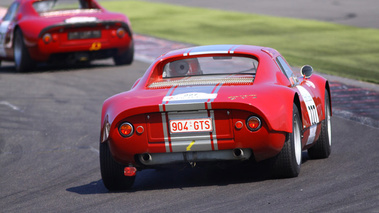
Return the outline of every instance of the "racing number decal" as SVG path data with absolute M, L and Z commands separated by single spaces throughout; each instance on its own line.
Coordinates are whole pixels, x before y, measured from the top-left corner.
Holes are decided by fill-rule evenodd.
M 308 114 L 310 119 L 311 125 L 317 124 L 319 121 L 319 119 L 316 106 L 311 94 L 302 86 L 297 86 L 297 87 L 300 92 L 301 96 L 302 96 L 306 106 Z
M 94 42 L 91 46 L 89 50 L 91 51 L 95 51 L 100 50 L 102 45 L 101 44 L 100 42 Z
M 308 108 L 307 110 L 309 114 L 310 112 L 310 120 L 312 125 L 315 124 L 319 123 L 318 122 L 317 110 L 314 104 L 311 105 L 306 107 Z

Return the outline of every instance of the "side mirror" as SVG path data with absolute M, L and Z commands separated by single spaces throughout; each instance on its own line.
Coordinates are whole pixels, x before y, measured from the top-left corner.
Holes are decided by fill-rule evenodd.
M 308 65 L 304 65 L 301 69 L 300 71 L 301 75 L 305 77 L 306 78 L 310 78 L 313 72 L 313 70 L 312 66 Z

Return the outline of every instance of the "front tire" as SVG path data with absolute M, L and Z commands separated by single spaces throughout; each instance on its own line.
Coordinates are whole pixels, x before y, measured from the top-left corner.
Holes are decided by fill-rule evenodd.
M 328 158 L 331 152 L 331 116 L 330 101 L 329 94 L 327 90 L 325 90 L 325 119 L 322 121 L 321 126 L 321 132 L 319 138 L 315 144 L 311 147 L 308 150 L 308 156 L 312 159 L 319 159 Z
M 301 126 L 302 126 L 299 113 L 297 106 L 293 103 L 293 129 L 292 133 L 288 133 L 287 138 L 283 147 L 281 151 L 277 156 L 273 158 L 272 169 L 272 173 L 274 177 L 279 178 L 290 178 L 299 176 L 301 166 L 302 158 L 301 130 Z
M 130 177 L 124 175 L 124 166 L 116 162 L 113 158 L 111 154 L 109 149 L 108 142 L 103 142 L 105 143 L 100 143 L 100 166 L 102 179 L 105 186 L 109 191 L 120 191 L 130 189 L 133 184 L 135 180 L 135 176 Z
M 14 56 L 15 68 L 17 72 L 25 72 L 29 71 L 34 67 L 34 63 L 30 56 L 27 48 L 24 42 L 23 32 L 19 29 L 17 29 L 15 34 L 14 47 Z

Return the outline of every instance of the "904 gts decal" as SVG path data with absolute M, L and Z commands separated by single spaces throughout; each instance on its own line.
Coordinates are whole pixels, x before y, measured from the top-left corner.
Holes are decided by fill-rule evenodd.
M 175 133 L 192 132 L 211 132 L 213 131 L 212 122 L 211 118 L 202 118 L 200 119 L 193 119 L 175 120 L 171 120 L 170 123 L 170 129 L 171 133 Z
M 301 95 L 302 96 L 307 109 L 307 113 L 308 113 L 310 119 L 311 125 L 317 124 L 319 121 L 319 117 L 318 115 L 316 106 L 311 94 L 302 86 L 297 86 L 298 89 Z

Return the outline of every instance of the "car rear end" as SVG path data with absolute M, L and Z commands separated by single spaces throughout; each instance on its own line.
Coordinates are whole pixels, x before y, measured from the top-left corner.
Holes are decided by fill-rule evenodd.
M 281 149 L 286 137 L 286 132 L 272 131 L 269 127 L 266 119 L 260 110 L 250 106 L 246 103 L 237 103 L 230 101 L 222 101 L 224 102 L 204 103 L 161 104 L 150 108 L 160 109 L 156 111 L 147 110 L 141 113 L 116 119 L 109 129 L 110 135 L 107 139 L 114 158 L 125 165 L 131 164 L 141 167 L 151 167 L 172 164 L 207 162 L 255 160 L 260 161 L 275 156 Z
M 285 140 L 286 133 L 282 131 L 272 131 L 263 112 L 253 104 L 257 99 L 253 85 L 258 61 L 254 58 L 222 56 L 217 56 L 171 61 L 162 67 L 162 77 L 149 82 L 142 96 L 151 97 L 149 101 L 134 108 L 119 113 L 105 132 L 110 132 L 109 137 L 103 137 L 103 141 L 108 141 L 113 156 L 118 162 L 146 167 L 182 163 L 232 161 L 236 160 L 241 161 L 251 159 L 259 161 L 275 156 L 281 149 Z M 138 95 L 137 90 L 133 90 L 133 94 L 124 94 L 117 98 L 121 100 Z M 136 110 L 140 111 L 130 116 L 125 116 Z M 227 70 L 231 73 L 223 73 L 222 70 Z M 113 109 L 109 111 L 117 111 Z
M 113 13 L 108 12 L 100 8 L 83 8 L 79 5 L 71 5 L 75 2 L 79 2 L 73 0 L 66 2 L 61 0 L 57 2 L 65 2 L 59 7 L 46 9 L 47 5 L 40 6 L 49 2 L 45 0 L 33 3 L 35 10 L 39 13 L 41 22 L 51 23 L 40 31 L 38 38 L 38 43 L 34 50 L 39 54 L 32 54 L 33 58 L 38 61 L 69 59 L 79 61 L 84 61 L 104 58 L 121 55 L 129 50 L 133 48 L 133 44 L 132 31 L 127 17 L 121 14 Z

